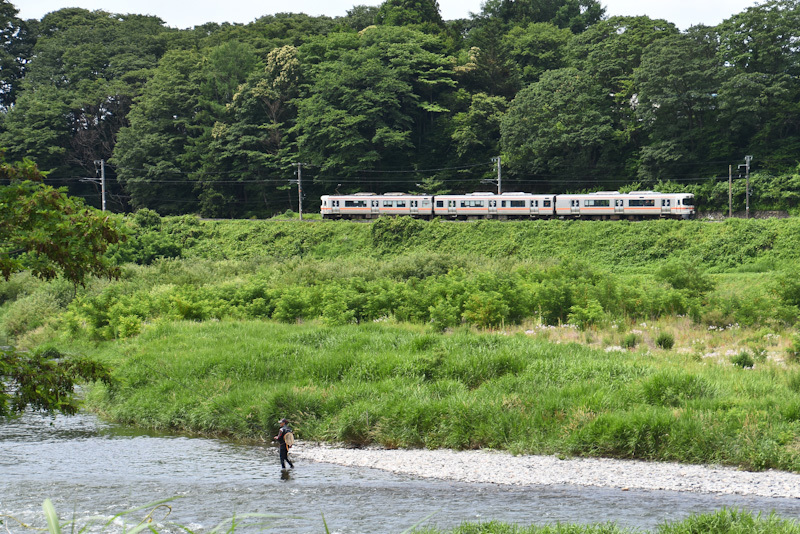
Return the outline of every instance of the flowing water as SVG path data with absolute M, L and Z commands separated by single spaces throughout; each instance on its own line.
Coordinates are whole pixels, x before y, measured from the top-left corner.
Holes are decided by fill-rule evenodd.
M 225 519 L 238 516 L 240 521 L 255 522 L 242 514 L 254 513 L 278 515 L 274 531 L 289 528 L 296 532 L 324 533 L 323 516 L 331 533 L 398 533 L 425 519 L 423 526 L 451 527 L 464 522 L 498 521 L 525 524 L 614 522 L 621 526 L 650 530 L 662 523 L 728 507 L 767 513 L 774 511 L 785 518 L 800 518 L 800 499 L 778 499 L 655 491 L 629 491 L 571 486 L 521 488 L 424 480 L 373 470 L 299 461 L 294 470 L 281 471 L 276 448 L 211 439 L 148 433 L 104 423 L 89 415 L 50 418 L 29 414 L 20 419 L 0 422 L 0 529 L 15 533 L 46 525 L 40 504 L 50 497 L 63 520 L 75 519 L 82 529 L 88 516 L 101 516 L 106 521 L 117 513 L 168 498 L 179 497 L 164 507 L 156 508 L 151 517 L 158 532 L 184 532 L 178 525 L 197 533 L 208 532 Z M 123 517 L 104 530 L 100 521 L 86 531 L 119 531 L 136 525 L 153 507 Z M 257 527 L 241 525 L 235 532 L 255 532 Z

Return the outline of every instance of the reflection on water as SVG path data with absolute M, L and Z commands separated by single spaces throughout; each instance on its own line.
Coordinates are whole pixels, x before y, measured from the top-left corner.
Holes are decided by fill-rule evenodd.
M 174 522 L 197 532 L 207 531 L 232 515 L 249 513 L 272 514 L 287 518 L 295 532 L 324 532 L 322 513 L 332 533 L 400 532 L 433 513 L 427 524 L 445 528 L 465 522 L 497 520 L 521 524 L 616 522 L 623 526 L 652 529 L 662 522 L 682 519 L 693 513 L 710 512 L 726 506 L 768 513 L 773 510 L 787 518 L 800 518 L 800 500 L 708 495 L 657 491 L 626 491 L 565 486 L 525 488 L 421 480 L 364 468 L 348 468 L 327 464 L 298 462 L 294 470 L 281 470 L 275 447 L 247 445 L 222 440 L 149 434 L 103 423 L 89 415 L 50 418 L 27 414 L 23 419 L 0 423 L 0 515 L 10 515 L 23 522 L 40 526 L 45 524 L 40 505 L 45 498 L 52 499 L 63 520 L 97 515 L 108 517 L 125 510 L 170 497 L 180 497 L 170 504 L 173 513 L 163 520 L 163 508 L 153 515 L 158 523 Z M 147 514 L 139 511 L 128 519 L 128 526 Z M 5 523 L 15 533 L 13 520 Z M 161 526 L 160 531 L 180 531 Z

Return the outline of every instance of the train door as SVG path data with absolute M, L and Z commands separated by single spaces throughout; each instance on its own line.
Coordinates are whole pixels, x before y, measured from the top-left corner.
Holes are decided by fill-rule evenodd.
M 415 215 L 415 216 L 419 214 L 419 211 L 418 200 L 411 200 L 409 204 L 410 204 L 410 211 L 411 215 Z
M 662 215 L 669 215 L 671 212 L 671 199 L 667 198 L 663 198 L 661 204 L 661 211 Z
M 538 215 L 539 213 L 539 200 L 531 200 L 530 205 L 530 214 L 533 215 Z
M 495 200 L 489 200 L 488 203 L 488 212 L 490 216 L 494 215 L 495 217 L 497 214 L 497 201 Z
M 580 200 L 576 199 L 572 199 L 570 205 L 570 210 L 571 214 L 575 215 L 579 215 L 580 213 Z
M 371 203 L 371 214 L 376 216 L 379 215 L 380 210 L 379 205 L 379 200 L 372 200 Z
M 332 200 L 331 203 L 331 210 L 332 214 L 339 215 L 340 213 L 340 200 Z
M 615 202 L 614 209 L 614 213 L 617 214 L 624 214 L 624 199 L 616 199 Z
M 456 215 L 457 213 L 456 200 L 448 200 L 448 214 L 451 215 Z

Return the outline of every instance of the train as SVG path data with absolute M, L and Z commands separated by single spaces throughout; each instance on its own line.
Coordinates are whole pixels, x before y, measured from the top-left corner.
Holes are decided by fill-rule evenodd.
M 695 217 L 694 195 L 687 193 L 661 193 L 653 191 L 636 191 L 623 193 L 614 190 L 581 194 L 547 195 L 513 192 L 498 194 L 487 192 L 476 192 L 458 195 L 420 195 L 401 193 L 378 194 L 365 192 L 346 195 L 322 195 L 321 200 L 321 215 L 323 219 L 375 219 L 382 216 L 407 216 L 424 219 L 440 218 L 458 220 L 499 219 L 554 219 L 637 220 L 658 218 L 687 219 Z

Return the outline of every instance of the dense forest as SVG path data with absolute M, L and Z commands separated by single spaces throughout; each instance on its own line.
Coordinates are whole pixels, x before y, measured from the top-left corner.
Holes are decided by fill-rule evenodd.
M 751 206 L 755 209 L 792 209 L 798 207 L 800 135 L 800 0 L 766 0 L 712 27 L 696 26 L 681 32 L 672 22 L 640 17 L 608 17 L 599 0 L 488 0 L 468 19 L 443 21 L 436 0 L 387 0 L 378 7 L 356 5 L 341 18 L 285 13 L 264 16 L 248 24 L 210 23 L 188 29 L 170 28 L 158 17 L 69 8 L 47 14 L 40 20 L 21 20 L 13 3 L 0 1 L 0 141 L 10 161 L 29 158 L 49 172 L 47 181 L 99 207 L 100 161 L 108 190 L 108 210 L 125 212 L 147 207 L 162 214 L 196 213 L 208 217 L 264 217 L 297 208 L 297 171 L 301 171 L 306 210 L 314 210 L 321 193 L 366 191 L 455 192 L 495 189 L 496 158 L 500 156 L 504 191 L 553 192 L 648 188 L 695 191 L 703 209 L 727 207 L 729 165 L 734 171 L 734 209 L 744 206 L 744 156 L 752 155 Z

